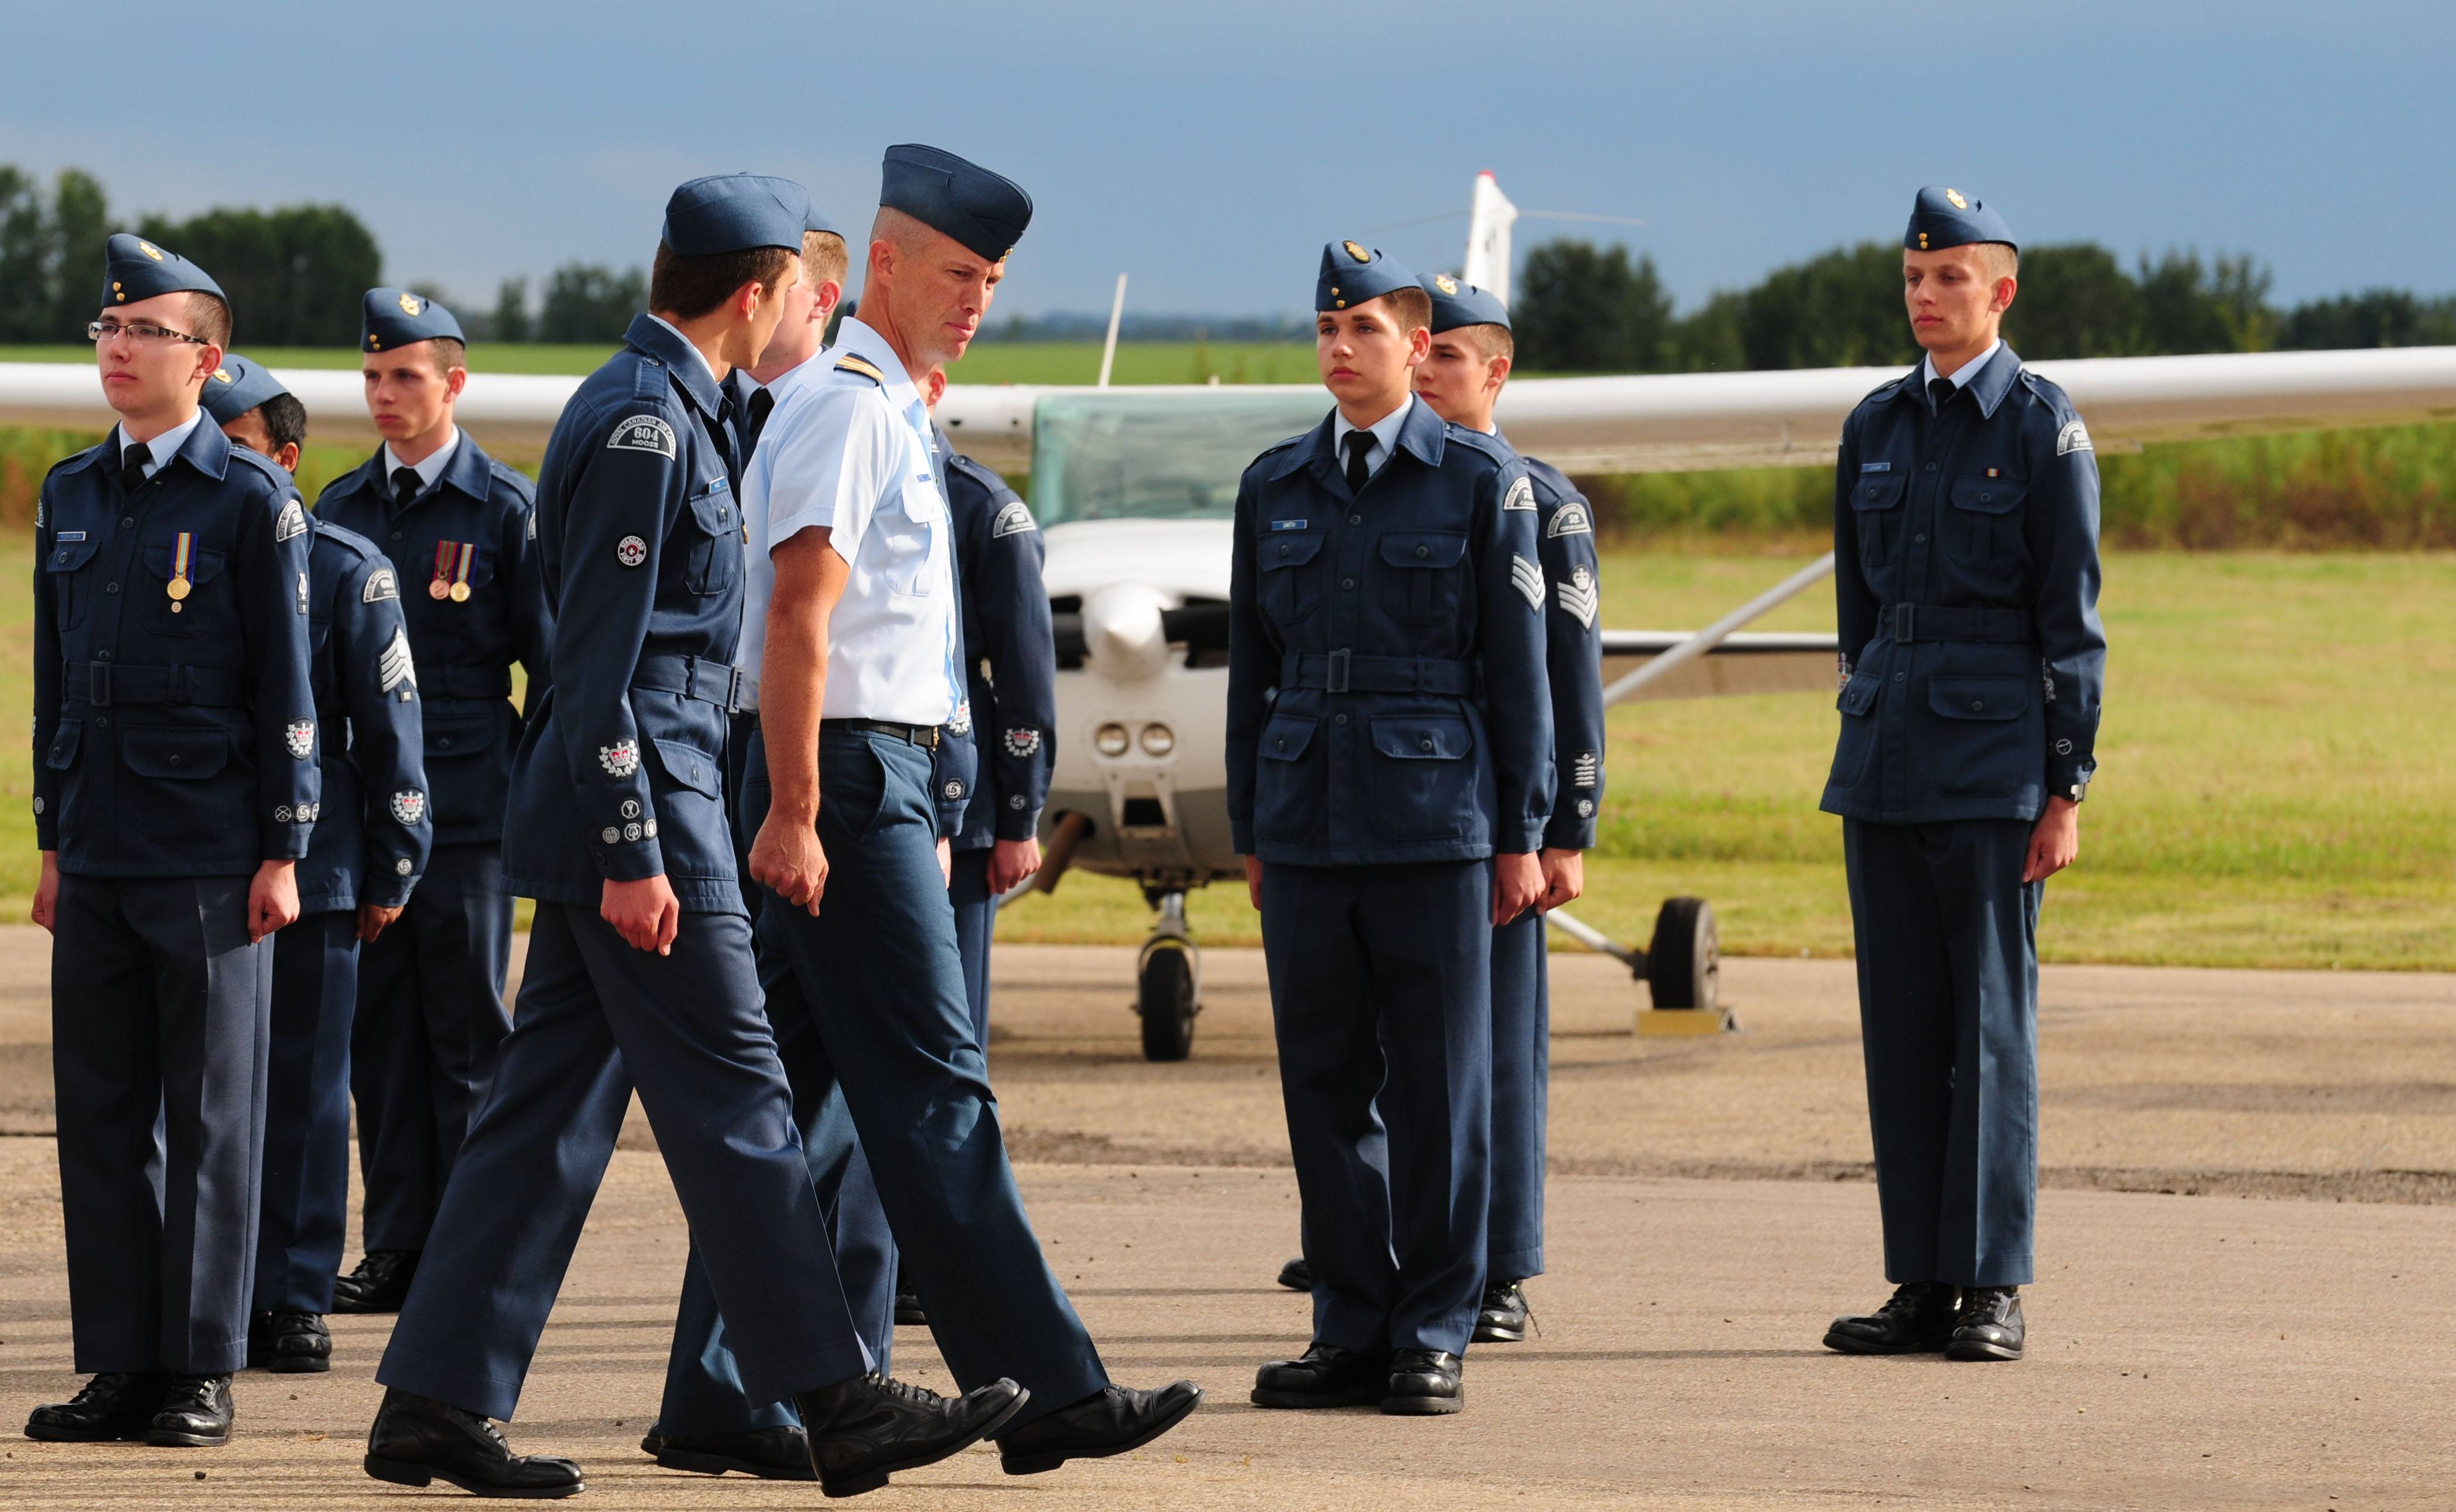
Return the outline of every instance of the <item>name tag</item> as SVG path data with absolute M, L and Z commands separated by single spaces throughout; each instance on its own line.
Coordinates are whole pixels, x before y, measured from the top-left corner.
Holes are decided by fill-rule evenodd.
M 87 532 L 82 530 L 61 531 L 56 533 L 55 540 L 62 543 L 81 541 L 87 539 Z
M 1879 461 L 1877 462 L 1863 462 L 1861 469 L 1863 473 L 1879 473 L 1890 472 L 1893 468 L 1893 464 L 1889 461 Z
M 1309 521 L 1304 519 L 1274 521 L 1271 525 L 1272 531 L 1284 531 L 1300 530 L 1306 528 Z

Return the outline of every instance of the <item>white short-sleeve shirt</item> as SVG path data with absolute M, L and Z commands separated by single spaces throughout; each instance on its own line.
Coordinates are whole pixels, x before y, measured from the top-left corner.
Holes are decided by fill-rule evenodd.
M 963 696 L 950 515 L 931 444 L 926 405 L 888 342 L 856 317 L 843 321 L 836 344 L 769 386 L 777 399 L 743 479 L 742 499 L 750 547 L 741 657 L 754 684 L 763 659 L 767 618 L 775 584 L 771 549 L 807 529 L 823 527 L 849 570 L 844 594 L 833 612 L 823 718 L 859 718 L 938 725 L 953 720 Z

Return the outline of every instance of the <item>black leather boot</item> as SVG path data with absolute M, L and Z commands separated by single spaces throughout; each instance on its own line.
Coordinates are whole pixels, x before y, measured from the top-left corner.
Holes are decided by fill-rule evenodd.
M 768 1480 L 809 1481 L 817 1479 L 807 1437 L 802 1427 L 788 1425 L 698 1435 L 654 1434 L 655 1448 L 645 1437 L 642 1444 L 663 1467 L 707 1475 L 743 1474 Z
M 873 1373 L 795 1395 L 815 1469 L 827 1497 L 848 1497 L 883 1487 L 892 1473 L 937 1462 L 995 1433 L 1024 1406 L 1030 1393 L 1005 1378 L 953 1399 Z
M 2010 1361 L 2023 1358 L 2025 1326 L 2016 1287 L 1971 1288 L 1962 1294 L 1945 1350 L 1949 1359 L 1967 1361 Z
M 1921 1281 L 1905 1283 L 1873 1315 L 1835 1318 L 1822 1342 L 1828 1348 L 1844 1354 L 1891 1355 L 1942 1352 L 1954 1325 L 1956 1288 L 1942 1283 Z
M 1004 1471 L 1013 1476 L 1053 1470 L 1070 1459 L 1095 1459 L 1123 1454 L 1144 1446 L 1181 1422 L 1200 1403 L 1202 1390 L 1190 1380 L 1179 1380 L 1155 1390 L 1137 1390 L 1113 1385 L 1002 1436 L 999 1441 Z
M 1443 1415 L 1460 1412 L 1463 1407 L 1463 1362 L 1459 1356 L 1435 1349 L 1400 1350 L 1394 1357 L 1382 1405 L 1387 1415 Z
M 323 1318 L 312 1313 L 286 1310 L 257 1313 L 252 1321 L 248 1354 L 248 1367 L 278 1373 L 321 1373 L 329 1371 L 332 1340 Z
M 363 1467 L 371 1478 L 393 1483 L 423 1487 L 439 1478 L 475 1496 L 516 1499 L 558 1499 L 575 1495 L 585 1489 L 580 1467 L 568 1459 L 514 1455 L 500 1430 L 486 1419 L 449 1404 L 394 1388 L 388 1389 L 371 1429 Z
M 1514 1281 L 1486 1286 L 1471 1339 L 1479 1343 L 1517 1342 L 1525 1340 L 1531 1311 L 1524 1293 L 1522 1281 Z
M 1308 1292 L 1312 1289 L 1312 1279 L 1309 1263 L 1304 1257 L 1299 1256 L 1288 1260 L 1281 1268 L 1277 1277 L 1278 1285 L 1294 1291 Z
M 235 1415 L 229 1375 L 173 1375 L 165 1379 L 162 1392 L 144 1437 L 148 1444 L 163 1447 L 215 1447 L 228 1443 Z
M 379 1251 L 366 1254 L 352 1274 L 336 1277 L 333 1311 L 341 1314 L 397 1314 L 404 1302 L 420 1259 L 420 1251 Z
M 1316 1342 L 1297 1359 L 1268 1362 L 1259 1369 L 1250 1400 L 1258 1406 L 1272 1408 L 1333 1408 L 1378 1403 L 1385 1394 L 1391 1365 L 1387 1352 L 1356 1350 Z
M 98 1373 L 67 1402 L 37 1406 L 31 1415 L 24 1431 L 29 1440 L 64 1442 L 143 1440 L 161 1400 L 166 1378 L 159 1373 Z

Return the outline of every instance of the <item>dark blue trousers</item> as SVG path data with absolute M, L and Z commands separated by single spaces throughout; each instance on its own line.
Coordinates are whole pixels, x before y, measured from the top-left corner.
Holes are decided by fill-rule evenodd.
M 255 1309 L 330 1313 L 335 1276 L 344 1249 L 350 1154 L 349 1055 L 359 952 L 354 909 L 309 913 L 275 935 L 271 1040 L 262 1167 L 262 1202 L 254 1291 Z
M 1494 931 L 1492 946 L 1492 1170 L 1487 1245 L 1487 1277 L 1492 1283 L 1506 1283 L 1544 1273 L 1543 1228 L 1548 1093 L 1548 968 L 1543 914 L 1531 911 Z
M 636 1086 L 692 1233 L 710 1241 L 701 1251 L 718 1304 L 735 1320 L 735 1355 L 745 1390 L 759 1403 L 861 1374 L 870 1364 L 838 1286 L 826 1227 L 793 1124 L 791 1098 L 760 1000 L 746 920 L 739 915 L 685 913 L 669 956 L 627 946 L 593 910 L 539 903 L 515 1024 L 447 1187 L 413 1286 L 378 1373 L 379 1381 L 498 1419 L 509 1419 Z
M 832 1241 L 837 1268 L 856 1330 L 878 1370 L 890 1371 L 896 1252 L 875 1185 L 798 981 L 782 956 L 767 951 L 760 959 L 761 985 L 782 1064 L 793 1092 L 793 1114 Z M 695 1244 L 686 1265 L 658 1425 L 661 1433 L 705 1435 L 792 1424 L 799 1419 L 789 1400 L 757 1405 L 747 1395 L 727 1341 L 721 1314 Z M 749 772 L 747 748 L 756 729 L 755 714 L 738 718 L 733 734 L 746 747 L 738 759 L 728 752 L 739 855 L 746 857 L 768 808 L 769 793 L 764 770 Z M 772 898 L 749 880 L 745 861 L 743 882 L 754 920 Z
M 958 1385 L 965 1391 L 1007 1376 L 1034 1394 L 1019 1421 L 1028 1421 L 1100 1391 L 1109 1381 L 1093 1343 L 1045 1259 L 1013 1177 L 963 985 L 952 909 L 936 859 L 931 752 L 888 733 L 829 729 L 820 747 L 821 807 L 816 828 L 830 868 L 819 916 L 771 900 L 759 920 L 761 953 L 790 971 L 808 1005 L 833 1082 L 840 1085 L 910 1277 L 927 1301 L 931 1331 Z M 765 772 L 764 749 L 751 756 L 753 773 Z
M 362 952 L 351 1050 L 352 1092 L 356 1100 L 363 1189 L 362 1245 L 367 1250 L 420 1251 L 510 1020 L 501 1004 L 509 959 L 513 901 L 505 886 L 499 844 L 437 846 L 403 913 Z
M 51 989 L 57 1144 L 71 1299 L 74 1368 L 79 1372 L 230 1373 L 243 1367 L 256 1247 L 275 944 L 247 939 L 248 878 L 130 879 L 62 875 L 53 933 Z
M 964 989 L 969 1002 L 975 1041 L 985 1052 L 989 1038 L 990 960 L 998 898 L 988 887 L 992 848 L 953 850 L 949 893 L 954 915 L 957 945 L 962 964 Z
M 1972 1286 L 2015 1286 L 2031 1281 L 2036 1181 L 2036 929 L 2043 889 L 2020 882 L 2032 824 L 2015 819 L 1895 825 L 1844 820 L 1845 858 L 1853 916 L 1865 1061 L 1888 1279 Z
M 1359 1350 L 1434 1349 L 1463 1354 L 1480 1304 L 1485 1271 L 1490 1192 L 1492 870 L 1488 861 L 1342 868 L 1264 865 L 1261 920 L 1284 1099 L 1303 1216 L 1303 1247 L 1314 1277 L 1315 1340 Z

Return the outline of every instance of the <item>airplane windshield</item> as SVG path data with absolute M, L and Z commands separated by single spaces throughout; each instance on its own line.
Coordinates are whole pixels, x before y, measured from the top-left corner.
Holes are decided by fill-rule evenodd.
M 1108 519 L 1232 519 L 1238 480 L 1259 451 L 1319 423 L 1332 406 L 1328 395 L 1318 391 L 1213 389 L 1139 392 L 1114 389 L 1043 394 L 1036 406 L 1032 503 L 1043 525 Z

